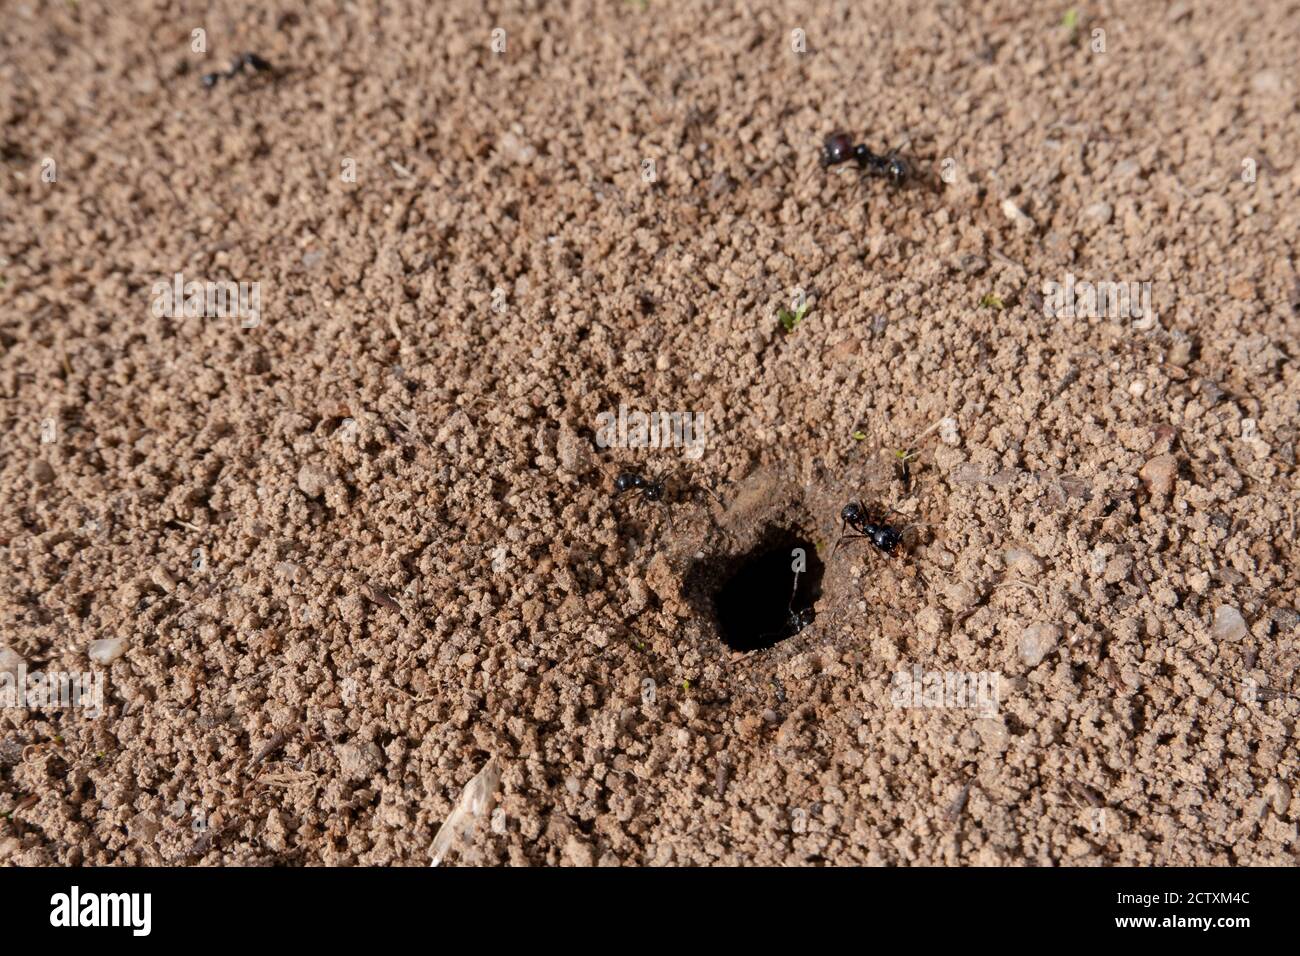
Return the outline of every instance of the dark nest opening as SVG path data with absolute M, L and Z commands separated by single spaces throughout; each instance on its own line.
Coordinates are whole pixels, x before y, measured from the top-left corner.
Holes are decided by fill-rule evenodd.
M 712 603 L 720 636 L 728 647 L 739 652 L 768 648 L 806 628 L 815 618 L 815 605 L 820 596 L 824 568 L 812 540 L 791 529 L 771 528 L 763 536 L 758 546 L 726 563 L 728 567 L 717 577 L 721 582 L 712 593 Z

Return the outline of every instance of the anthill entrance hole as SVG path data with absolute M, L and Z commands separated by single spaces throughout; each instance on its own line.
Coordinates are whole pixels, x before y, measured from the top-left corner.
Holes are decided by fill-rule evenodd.
M 745 651 L 768 648 L 800 631 L 813 621 L 815 603 L 820 596 L 823 567 L 813 543 L 792 531 L 775 529 L 766 535 L 760 545 L 740 558 L 735 569 L 715 593 L 714 602 L 720 634 L 725 644 L 734 650 Z

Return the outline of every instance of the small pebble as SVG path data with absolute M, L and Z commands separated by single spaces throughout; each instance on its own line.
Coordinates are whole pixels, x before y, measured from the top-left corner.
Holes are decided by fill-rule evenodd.
M 945 417 L 939 422 L 938 431 L 940 440 L 945 444 L 951 446 L 957 446 L 960 442 L 960 438 L 958 430 L 958 424 L 955 418 L 949 417 Z
M 0 644 L 0 673 L 16 674 L 23 663 L 23 657 L 6 645 Z
M 1154 495 L 1167 496 L 1172 488 L 1178 465 L 1175 456 L 1171 454 L 1163 454 L 1155 457 L 1148 461 L 1140 470 L 1139 476 L 1148 490 Z
M 127 648 L 126 638 L 96 639 L 89 644 L 88 655 L 92 662 L 100 664 L 107 664 L 111 663 L 124 654 Z
M 1059 641 L 1061 636 L 1061 629 L 1056 625 L 1044 623 L 1036 623 L 1026 628 L 1022 633 L 1019 643 L 1019 654 L 1022 662 L 1031 667 L 1037 666 Z
M 297 479 L 297 483 L 300 490 L 310 498 L 319 498 L 332 481 L 332 477 L 319 467 L 309 464 L 301 466 Z
M 1018 229 L 1024 230 L 1032 228 L 1034 224 L 1033 220 L 1025 213 L 1012 200 L 1008 199 L 1001 204 L 1002 211 L 1006 218 L 1015 224 Z
M 158 588 L 166 593 L 170 593 L 175 590 L 176 583 L 174 578 L 167 569 L 161 566 L 156 566 L 151 573 L 151 580 Z
M 1007 567 L 1026 576 L 1035 576 L 1041 572 L 1041 563 L 1038 558 L 1029 551 L 1014 548 L 1007 550 L 1004 554 L 1004 561 Z
M 1113 213 L 1113 208 L 1109 203 L 1103 202 L 1099 202 L 1086 207 L 1083 211 L 1083 217 L 1091 223 L 1099 225 L 1106 225 L 1111 221 Z
M 1211 636 L 1217 641 L 1238 641 L 1247 636 L 1248 629 L 1245 621 L 1239 610 L 1230 606 L 1219 606 L 1216 610 L 1211 632 Z

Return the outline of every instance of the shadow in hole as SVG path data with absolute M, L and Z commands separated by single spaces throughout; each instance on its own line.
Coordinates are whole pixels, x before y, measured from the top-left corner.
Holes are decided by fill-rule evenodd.
M 815 615 L 814 605 L 821 595 L 821 584 L 824 568 L 813 543 L 792 531 L 777 531 L 764 535 L 763 543 L 736 561 L 734 568 L 713 595 L 713 603 L 721 638 L 730 649 L 741 651 L 769 648 L 798 632 L 811 623 Z M 797 560 L 794 549 L 802 549 L 807 568 L 796 576 L 795 567 Z

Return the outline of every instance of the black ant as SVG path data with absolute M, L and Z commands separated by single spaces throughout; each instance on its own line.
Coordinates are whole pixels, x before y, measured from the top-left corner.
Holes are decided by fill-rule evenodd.
M 667 520 L 670 530 L 674 525 L 672 514 L 667 499 L 668 492 L 665 481 L 658 479 L 651 479 L 634 472 L 619 473 L 613 482 L 612 497 L 617 498 L 627 492 L 639 491 L 644 500 L 657 503 L 664 503 Z M 722 506 L 721 500 L 710 488 L 699 486 Z M 678 500 L 675 493 L 674 500 Z
M 638 473 L 622 473 L 615 478 L 613 495 L 617 496 L 625 492 L 633 490 L 640 490 L 645 499 L 651 501 L 662 501 L 666 487 L 662 481 L 647 479 Z
M 263 72 L 271 70 L 271 64 L 263 58 L 251 52 L 245 52 L 234 59 L 229 69 L 224 73 L 215 72 L 202 75 L 201 79 L 202 85 L 206 88 L 213 88 L 221 78 L 232 78 L 240 73 L 247 67 L 256 72 Z
M 840 511 L 843 523 L 841 537 L 832 551 L 832 558 L 839 544 L 846 536 L 854 538 L 860 537 L 868 539 L 879 550 L 887 555 L 892 556 L 901 542 L 903 535 L 902 531 L 882 521 L 878 523 L 870 519 L 866 510 L 858 502 L 850 502 Z M 851 528 L 858 533 L 854 535 L 846 535 L 847 528 Z
M 661 480 L 651 480 L 637 473 L 624 472 L 618 475 L 614 482 L 613 494 L 615 497 L 629 491 L 640 490 L 646 500 L 658 502 L 663 500 L 666 492 L 665 483 Z M 701 484 L 699 487 L 722 506 L 722 501 L 715 492 Z
M 899 186 L 910 176 L 909 164 L 896 155 L 896 149 L 883 156 L 875 153 L 865 144 L 854 145 L 849 134 L 840 132 L 832 134 L 826 138 L 821 155 L 821 163 L 823 167 L 841 164 L 855 159 L 860 167 L 871 175 L 887 178 L 895 186 Z
M 815 613 L 812 607 L 807 607 L 796 611 L 790 609 L 787 625 L 790 631 L 790 636 L 797 634 L 808 626 L 812 624 L 815 618 Z
M 775 637 L 779 639 L 783 639 L 794 636 L 812 624 L 815 618 L 815 613 L 812 607 L 802 608 L 796 611 L 791 604 L 783 630 L 776 632 L 769 632 L 758 635 L 760 641 L 770 637 Z M 797 588 L 797 573 L 795 577 Z

